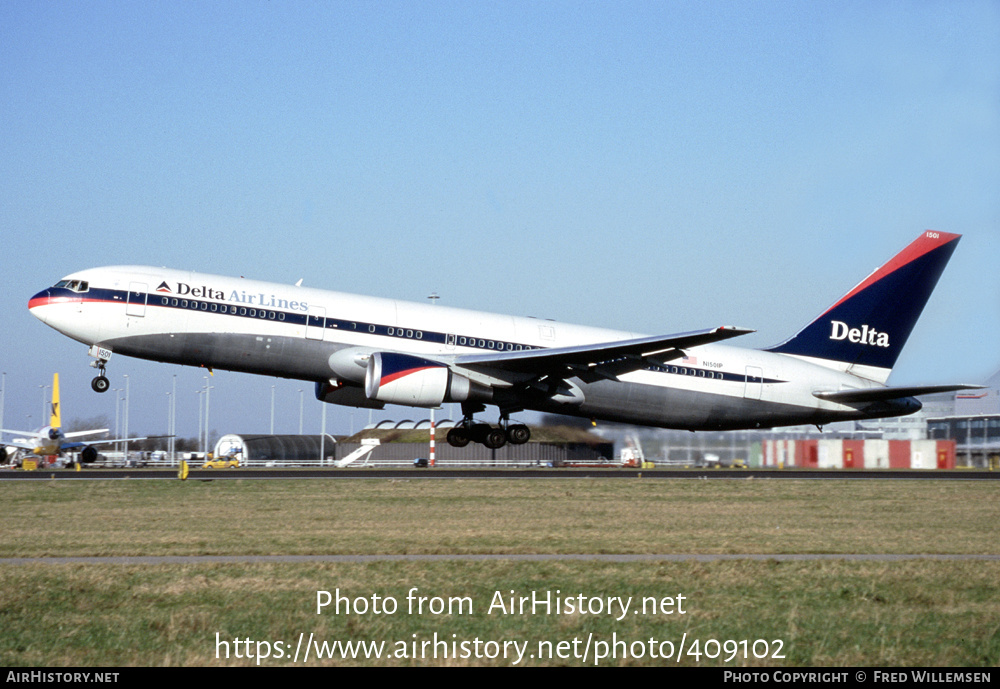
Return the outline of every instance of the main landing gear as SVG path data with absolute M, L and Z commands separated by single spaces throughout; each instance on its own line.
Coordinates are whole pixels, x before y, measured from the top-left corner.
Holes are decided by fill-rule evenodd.
M 485 423 L 475 423 L 472 413 L 466 413 L 461 423 L 448 431 L 447 440 L 451 446 L 459 448 L 467 446 L 471 442 L 480 443 L 491 449 L 498 449 L 508 443 L 515 445 L 527 443 L 530 438 L 530 430 L 526 425 L 517 423 L 509 424 L 509 414 L 501 412 L 500 427 L 495 427 Z

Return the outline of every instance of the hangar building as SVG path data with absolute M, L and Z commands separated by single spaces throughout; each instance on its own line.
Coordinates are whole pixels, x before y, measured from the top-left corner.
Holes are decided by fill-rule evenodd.
M 221 437 L 216 444 L 214 452 L 215 457 L 233 456 L 239 459 L 241 465 L 291 464 L 316 463 L 325 458 L 331 461 L 336 457 L 336 440 L 330 435 L 248 435 L 228 434 Z

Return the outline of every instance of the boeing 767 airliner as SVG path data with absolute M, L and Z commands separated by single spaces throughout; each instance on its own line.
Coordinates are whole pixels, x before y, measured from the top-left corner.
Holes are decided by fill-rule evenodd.
M 382 408 L 386 403 L 431 408 L 447 403 L 461 403 L 464 420 L 448 433 L 448 443 L 461 447 L 474 440 L 493 448 L 529 440 L 528 427 L 508 421 L 513 412 L 533 410 L 659 427 L 698 430 L 749 429 L 906 415 L 922 407 L 916 395 L 976 387 L 967 385 L 886 387 L 890 371 L 961 236 L 928 230 L 786 342 L 764 350 L 739 348 L 719 343 L 753 331 L 730 326 L 652 337 L 603 329 L 155 267 L 123 266 L 95 268 L 73 273 L 29 299 L 30 312 L 54 329 L 87 345 L 100 374 L 92 383 L 98 393 L 109 389 L 104 369 L 113 353 L 157 361 L 312 381 L 320 401 L 357 407 Z M 499 408 L 499 426 L 472 421 L 488 404 Z

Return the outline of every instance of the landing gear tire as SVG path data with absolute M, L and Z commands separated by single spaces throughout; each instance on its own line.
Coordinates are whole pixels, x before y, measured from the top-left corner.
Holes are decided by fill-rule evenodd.
M 490 449 L 498 449 L 507 443 L 507 438 L 506 434 L 501 428 L 491 428 L 486 432 L 482 441 L 485 446 Z
M 91 384 L 92 388 L 95 392 L 102 393 L 106 392 L 109 389 L 110 385 L 109 379 L 102 375 L 93 379 Z
M 447 436 L 447 441 L 452 447 L 461 448 L 467 446 L 471 440 L 465 428 L 455 427 L 448 431 Z
M 464 447 L 471 442 L 481 444 L 492 450 L 498 449 L 509 443 L 514 444 L 524 444 L 530 439 L 530 432 L 526 425 L 520 424 L 508 425 L 510 411 L 501 413 L 501 419 L 499 427 L 493 426 L 487 423 L 478 423 L 474 421 L 474 414 L 485 409 L 483 405 L 476 403 L 463 403 L 463 418 L 460 424 L 449 430 L 447 437 L 448 444 L 456 448 Z
M 490 424 L 480 423 L 473 423 L 466 427 L 466 433 L 470 440 L 477 443 L 484 443 L 487 435 L 491 429 Z
M 508 426 L 506 433 L 507 442 L 517 445 L 523 444 L 528 442 L 530 438 L 530 430 L 526 425 L 520 424 Z

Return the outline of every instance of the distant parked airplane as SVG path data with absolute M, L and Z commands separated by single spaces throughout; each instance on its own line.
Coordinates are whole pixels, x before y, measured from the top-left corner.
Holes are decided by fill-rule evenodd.
M 81 460 L 85 463 L 93 462 L 97 457 L 97 451 L 92 445 L 121 442 L 126 439 L 99 440 L 86 442 L 72 442 L 68 439 L 109 432 L 107 428 L 64 433 L 61 427 L 61 419 L 59 381 L 58 373 L 54 373 L 53 379 L 50 424 L 37 431 L 21 431 L 2 429 L 3 433 L 10 434 L 16 437 L 4 442 L 0 448 L 0 463 L 5 462 L 8 456 L 7 447 L 14 447 L 18 453 L 40 456 L 59 456 L 70 450 L 79 450 Z
M 959 235 L 927 231 L 785 343 L 763 350 L 743 349 L 718 343 L 753 331 L 730 326 L 653 337 L 589 327 L 153 267 L 123 266 L 88 269 L 70 275 L 30 298 L 29 310 L 47 325 L 87 345 L 100 374 L 92 383 L 97 392 L 110 387 L 104 371 L 112 352 L 157 361 L 313 381 L 320 401 L 359 407 L 381 408 L 387 403 L 422 407 L 461 402 L 464 418 L 448 435 L 449 444 L 461 447 L 474 440 L 493 448 L 530 439 L 527 426 L 509 423 L 510 414 L 527 409 L 643 425 L 694 430 L 726 430 L 834 422 L 911 414 L 922 407 L 915 395 L 977 387 L 968 385 L 886 387 L 891 369 L 958 242 Z M 488 404 L 499 407 L 499 427 L 472 421 Z

